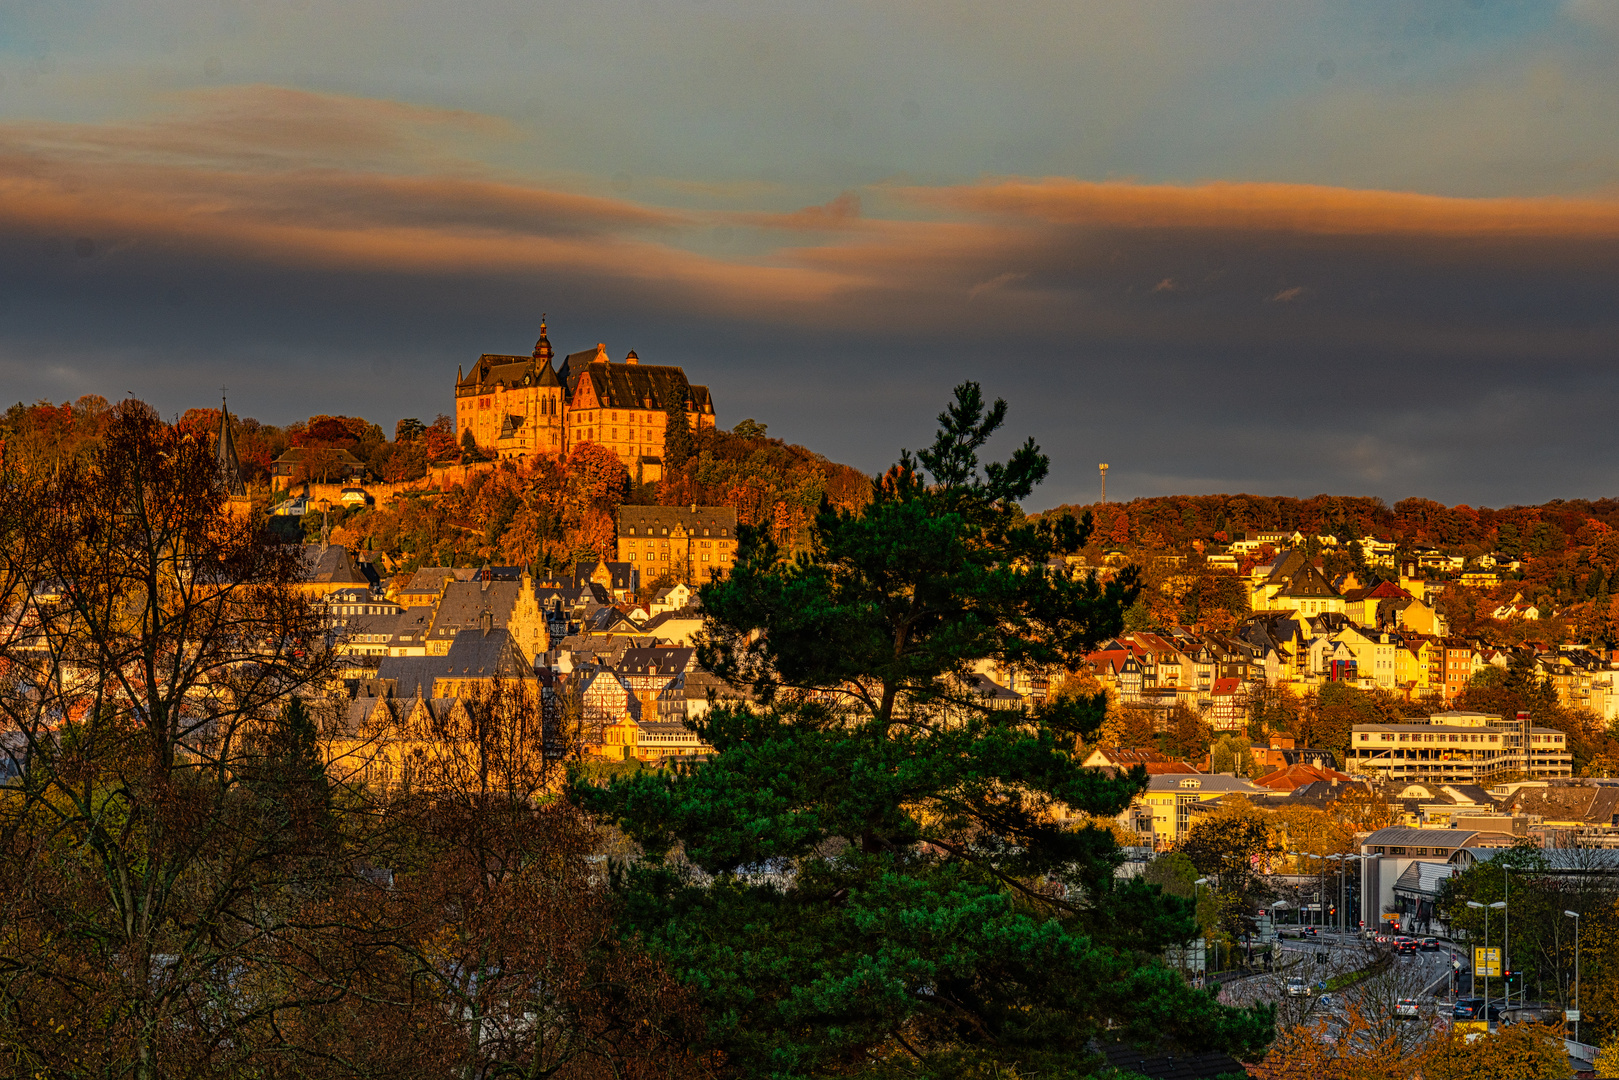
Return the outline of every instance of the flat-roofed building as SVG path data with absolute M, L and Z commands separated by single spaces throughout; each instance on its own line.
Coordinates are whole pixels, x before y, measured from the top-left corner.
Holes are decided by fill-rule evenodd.
M 1374 831 L 1361 840 L 1362 881 L 1360 915 L 1363 927 L 1371 928 L 1395 924 L 1408 931 L 1427 931 L 1434 917 L 1438 885 L 1445 878 L 1471 865 L 1472 850 L 1511 847 L 1519 839 L 1510 834 L 1464 829 L 1421 829 L 1390 827 Z
M 1544 778 L 1571 777 L 1572 761 L 1564 732 L 1533 726 L 1524 715 L 1507 722 L 1495 714 L 1455 711 L 1435 714 L 1425 722 L 1354 725 L 1347 764 L 1349 772 L 1399 781 L 1429 781 L 1459 784 L 1486 784 L 1500 777 L 1521 774 Z

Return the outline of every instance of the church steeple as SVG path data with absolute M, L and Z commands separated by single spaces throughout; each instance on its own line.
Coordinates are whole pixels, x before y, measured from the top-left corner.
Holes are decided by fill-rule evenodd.
M 553 355 L 552 348 L 547 336 L 547 324 L 542 313 L 542 321 L 540 329 L 540 336 L 536 344 L 532 355 L 535 360 L 549 365 Z
M 227 402 L 222 398 L 220 426 L 216 442 L 216 462 L 221 483 L 227 496 L 246 496 L 247 493 L 233 436 Z

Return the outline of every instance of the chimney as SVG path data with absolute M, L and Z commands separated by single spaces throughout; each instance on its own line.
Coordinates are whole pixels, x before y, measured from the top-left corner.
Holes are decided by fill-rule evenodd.
M 480 623 L 483 634 L 487 636 L 493 629 L 493 618 L 492 611 L 488 610 L 484 610 L 480 616 Z

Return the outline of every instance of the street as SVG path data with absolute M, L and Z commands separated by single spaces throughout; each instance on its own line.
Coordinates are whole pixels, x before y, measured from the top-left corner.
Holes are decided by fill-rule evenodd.
M 1448 1024 L 1452 1009 L 1448 982 L 1453 959 L 1463 956 L 1459 948 L 1442 942 L 1440 950 L 1401 955 L 1362 939 L 1358 934 L 1322 933 L 1315 937 L 1279 940 L 1274 970 L 1228 983 L 1221 989 L 1220 1000 L 1229 1004 L 1276 1003 L 1279 1022 L 1286 1024 L 1342 1015 L 1351 1002 L 1365 1015 L 1392 1017 L 1400 999 L 1415 999 L 1418 1009 L 1418 1019 Z M 1347 977 L 1370 966 L 1386 953 L 1387 968 L 1340 990 L 1333 988 Z M 1305 996 L 1287 993 L 1287 980 L 1302 977 L 1309 992 Z

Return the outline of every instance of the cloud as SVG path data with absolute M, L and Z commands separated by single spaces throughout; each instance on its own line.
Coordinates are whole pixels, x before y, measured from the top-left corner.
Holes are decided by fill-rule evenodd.
M 1256 490 L 1413 492 L 1485 503 L 1608 490 L 1619 466 L 1601 406 L 1618 393 L 1619 202 L 1603 198 L 1470 199 L 1289 184 L 1154 184 L 1004 177 L 973 184 L 872 184 L 797 210 L 771 207 L 786 195 L 772 184 L 691 186 L 650 176 L 634 190 L 702 201 L 701 209 L 601 194 L 575 175 L 519 172 L 493 164 L 514 136 L 502 122 L 463 112 L 260 87 L 182 94 L 157 115 L 118 123 L 0 123 L 0 377 L 17 397 L 131 389 L 177 412 L 223 381 L 241 389 L 245 412 L 272 420 L 342 410 L 383 420 L 442 411 L 454 366 L 484 351 L 526 350 L 547 310 L 559 349 L 604 341 L 652 361 L 677 362 L 715 389 L 721 414 L 756 415 L 786 436 L 874 471 L 921 441 L 951 384 L 973 377 L 1013 403 L 1017 432 L 1032 431 L 1055 460 L 1047 501 L 1090 496 L 1092 461 L 1111 461 L 1110 493 L 1145 493 L 1165 483 Z M 1321 393 L 1327 371 L 1362 391 Z M 718 226 L 740 235 L 719 254 L 710 241 Z
M 1000 180 L 973 185 L 935 188 L 898 187 L 894 194 L 916 204 L 1007 219 L 1095 227 L 1264 230 L 1322 235 L 1470 237 L 1619 237 L 1619 198 L 1462 198 L 1393 191 L 1355 190 L 1306 184 L 1216 182 L 1190 186 L 1084 182 L 1066 178 Z
M 861 216 L 861 201 L 858 192 L 845 191 L 824 205 L 810 206 L 785 214 L 767 215 L 761 214 L 743 215 L 741 219 L 762 228 L 813 231 L 844 231 L 859 224 Z

